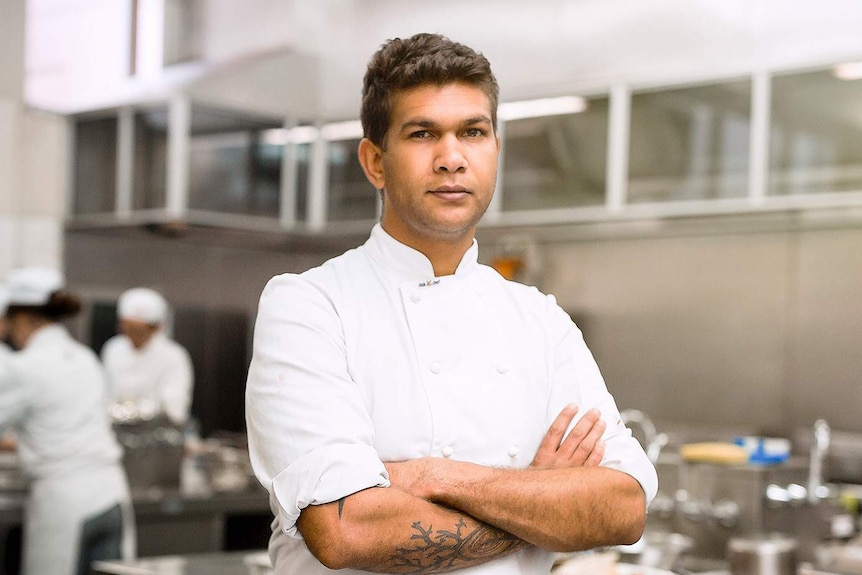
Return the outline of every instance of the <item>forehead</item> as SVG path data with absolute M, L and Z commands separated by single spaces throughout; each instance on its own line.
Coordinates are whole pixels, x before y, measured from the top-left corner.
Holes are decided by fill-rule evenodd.
M 490 121 L 492 116 L 490 100 L 482 89 L 470 84 L 458 82 L 440 85 L 428 84 L 397 92 L 393 95 L 391 103 L 391 127 L 396 128 L 402 123 L 416 118 L 431 119 L 457 119 L 485 117 Z

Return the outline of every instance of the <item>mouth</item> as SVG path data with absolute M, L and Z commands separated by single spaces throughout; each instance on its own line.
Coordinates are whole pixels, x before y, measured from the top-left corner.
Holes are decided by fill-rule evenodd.
M 458 200 L 463 198 L 471 193 L 470 191 L 462 186 L 451 186 L 448 185 L 444 186 L 440 186 L 428 192 L 439 198 L 449 200 Z

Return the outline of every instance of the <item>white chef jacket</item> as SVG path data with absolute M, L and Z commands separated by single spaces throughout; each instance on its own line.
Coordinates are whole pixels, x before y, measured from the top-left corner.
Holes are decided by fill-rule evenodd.
M 128 484 L 121 463 L 121 449 L 114 436 L 104 409 L 106 386 L 104 373 L 97 357 L 90 349 L 75 341 L 64 327 L 53 323 L 35 331 L 24 349 L 11 355 L 5 371 L 0 371 L 0 429 L 9 426 L 16 430 L 18 455 L 25 475 L 32 480 L 25 518 L 24 573 L 72 574 L 75 570 L 81 528 L 85 520 L 118 504 L 124 508 L 127 527 L 124 544 L 125 557 L 130 557 L 134 550 L 134 534 Z
M 192 362 L 186 349 L 168 337 L 160 330 L 140 349 L 136 349 L 129 338 L 124 335 L 117 335 L 109 339 L 102 348 L 102 360 L 108 375 L 111 400 L 116 403 L 129 402 L 150 407 L 157 413 L 165 413 L 174 423 L 181 424 L 189 419 L 194 379 Z
M 261 296 L 247 387 L 246 406 L 251 460 L 258 479 L 269 490 L 275 518 L 269 549 L 278 575 L 315 575 L 329 572 L 309 553 L 294 524 L 304 506 L 330 502 L 365 488 L 389 486 L 383 462 L 425 457 L 446 457 L 491 466 L 527 468 L 552 421 L 567 403 L 578 403 L 581 414 L 596 406 L 607 423 L 604 465 L 628 473 L 640 482 L 649 502 L 657 491 L 656 471 L 627 428 L 578 329 L 553 298 L 531 287 L 504 280 L 496 271 L 477 262 L 478 247 L 475 241 L 452 276 L 436 277 L 427 257 L 391 237 L 377 224 L 365 244 L 304 273 L 278 275 L 267 284 Z M 547 551 L 530 549 L 460 572 L 473 575 L 547 575 L 554 557 Z

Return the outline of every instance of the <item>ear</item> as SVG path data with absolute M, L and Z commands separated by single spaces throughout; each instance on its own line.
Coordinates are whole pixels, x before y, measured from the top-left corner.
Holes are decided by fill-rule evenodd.
M 385 188 L 385 178 L 382 166 L 383 158 L 381 149 L 369 139 L 363 138 L 360 142 L 358 149 L 358 158 L 368 180 L 376 189 L 381 190 Z

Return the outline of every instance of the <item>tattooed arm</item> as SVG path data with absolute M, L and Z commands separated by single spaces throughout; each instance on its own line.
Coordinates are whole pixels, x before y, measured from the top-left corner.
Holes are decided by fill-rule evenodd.
M 351 568 L 375 572 L 425 574 L 444 573 L 484 563 L 510 554 L 528 545 L 510 534 L 476 520 L 469 516 L 420 499 L 395 488 L 370 488 L 329 504 L 306 507 L 301 513 L 297 526 L 311 552 L 329 569 Z
M 302 511 L 297 526 L 312 553 L 325 565 L 332 569 L 351 567 L 368 571 L 391 573 L 443 573 L 488 562 L 529 546 L 524 540 L 462 512 L 435 504 L 417 495 L 431 478 L 421 476 L 424 460 L 413 462 L 387 464 L 393 487 L 368 489 L 328 504 L 308 507 Z M 595 467 L 601 461 L 605 446 L 600 439 L 605 427 L 596 411 L 589 412 L 577 423 L 569 434 L 565 433 L 577 410 L 573 406 L 562 412 L 547 433 L 532 463 L 535 468 L 567 468 L 577 466 Z
M 387 465 L 392 483 L 418 497 L 460 511 L 514 535 L 541 548 L 554 551 L 578 551 L 606 545 L 633 543 L 641 536 L 646 518 L 645 494 L 637 480 L 623 471 L 598 466 L 605 445 L 598 439 L 604 427 L 596 410 L 590 410 L 567 437 L 565 431 L 578 409 L 569 405 L 559 415 L 545 437 L 529 469 L 498 469 L 469 463 L 437 458 L 426 458 Z

